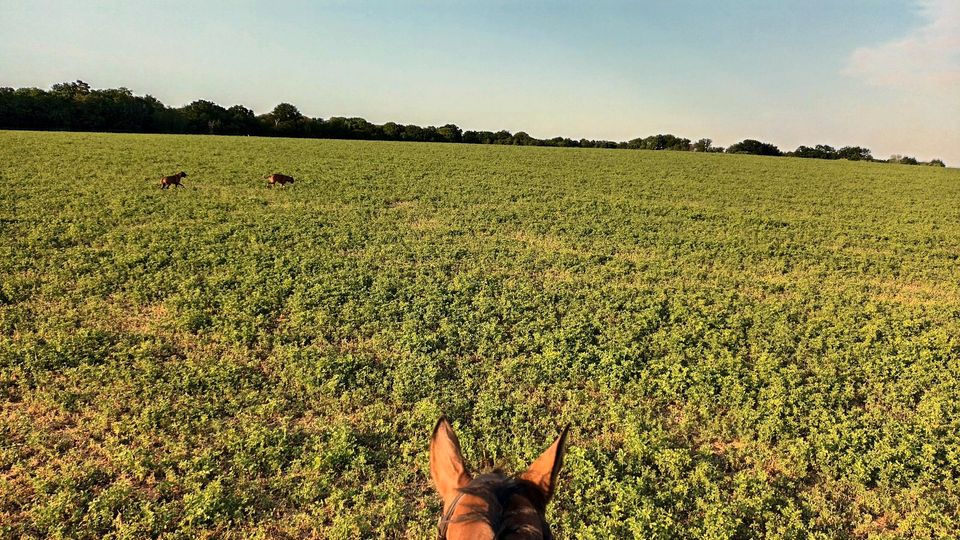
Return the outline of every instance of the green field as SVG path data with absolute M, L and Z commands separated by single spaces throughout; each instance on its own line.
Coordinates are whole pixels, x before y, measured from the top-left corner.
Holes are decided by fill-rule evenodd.
M 441 412 L 452 417 L 470 464 L 518 470 L 545 448 L 565 423 L 571 424 L 571 444 L 550 518 L 558 538 L 854 538 L 953 537 L 960 521 L 960 170 L 897 165 L 671 152 L 185 136 L 0 132 L 0 538 L 432 538 L 440 505 L 429 483 L 427 444 L 430 430 Z M 268 191 L 262 178 L 273 171 L 294 175 L 296 185 Z M 185 189 L 159 190 L 158 179 L 183 169 Z

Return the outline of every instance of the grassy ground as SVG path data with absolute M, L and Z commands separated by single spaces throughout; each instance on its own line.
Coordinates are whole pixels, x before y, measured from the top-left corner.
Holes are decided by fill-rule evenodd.
M 470 463 L 518 470 L 542 450 L 566 422 L 572 424 L 572 443 L 550 517 L 558 538 L 773 538 L 950 537 L 960 523 L 960 170 L 878 164 L 682 153 L 243 138 L 0 132 L 0 538 L 232 537 L 429 538 L 440 510 L 426 468 L 429 430 L 442 411 L 453 418 Z M 280 171 L 299 179 L 291 188 L 267 190 L 262 177 Z M 184 169 L 185 189 L 160 191 L 158 178 Z

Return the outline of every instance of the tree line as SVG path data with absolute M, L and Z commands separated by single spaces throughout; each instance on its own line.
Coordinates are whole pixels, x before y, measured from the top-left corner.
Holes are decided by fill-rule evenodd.
M 669 134 L 659 134 L 621 142 L 561 137 L 538 139 L 524 132 L 463 130 L 452 123 L 438 127 L 388 122 L 379 126 L 361 118 L 332 117 L 325 119 L 305 116 L 293 104 L 281 103 L 268 113 L 259 115 L 239 104 L 227 108 L 206 100 L 198 100 L 182 107 L 168 107 L 151 95 L 136 96 L 128 88 L 94 89 L 82 81 L 55 84 L 49 89 L 0 87 L 0 129 L 15 129 L 272 136 L 318 138 L 567 147 L 718 152 L 835 160 L 882 161 L 916 165 L 946 166 L 939 158 L 925 163 L 914 158 L 896 155 L 887 160 L 875 159 L 868 148 L 849 146 L 837 149 L 827 145 L 802 146 L 791 152 L 783 152 L 775 145 L 747 138 L 727 148 L 713 146 L 711 139 L 704 138 L 694 141 Z

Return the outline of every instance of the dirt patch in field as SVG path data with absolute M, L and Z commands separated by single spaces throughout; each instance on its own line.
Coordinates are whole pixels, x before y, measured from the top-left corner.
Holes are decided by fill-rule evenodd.
M 511 238 L 528 246 L 536 249 L 554 253 L 573 254 L 581 254 L 581 250 L 576 249 L 569 246 L 562 240 L 554 236 L 546 235 L 540 235 L 523 231 L 517 231 Z
M 417 207 L 419 203 L 414 199 L 412 200 L 398 200 L 392 201 L 387 203 L 387 207 L 393 209 L 411 209 Z
M 568 283 L 576 280 L 576 276 L 569 269 L 557 267 L 554 267 L 547 270 L 543 273 L 543 278 L 547 281 L 561 283 Z
M 170 320 L 170 315 L 166 307 L 162 304 L 151 304 L 142 306 L 122 306 L 118 307 L 116 321 L 122 330 L 131 332 L 142 333 L 154 333 L 161 329 L 168 329 L 174 325 Z
M 920 282 L 908 282 L 886 281 L 877 280 L 870 284 L 874 291 L 873 295 L 877 300 L 897 303 L 914 306 L 927 305 L 955 305 L 960 303 L 960 295 L 955 285 L 944 283 L 937 284 Z
M 443 225 L 441 221 L 435 218 L 424 218 L 422 219 L 416 219 L 410 223 L 410 228 L 414 230 L 422 231 L 435 230 L 440 229 Z

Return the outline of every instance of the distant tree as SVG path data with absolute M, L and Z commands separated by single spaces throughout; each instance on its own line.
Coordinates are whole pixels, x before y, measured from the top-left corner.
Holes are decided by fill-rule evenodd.
M 442 142 L 441 136 L 439 135 L 436 126 L 427 126 L 422 129 L 421 135 L 421 142 Z
M 692 144 L 692 150 L 696 152 L 708 152 L 712 146 L 712 140 L 708 138 L 703 138 L 698 140 Z
M 938 167 L 945 167 L 945 163 L 942 160 L 938 159 L 932 159 L 928 164 L 928 165 Z
M 447 124 L 437 129 L 437 133 L 444 142 L 462 142 L 463 131 L 457 126 L 453 124 Z
M 223 127 L 228 119 L 227 110 L 220 106 L 212 102 L 204 100 L 197 100 L 179 109 L 179 111 L 185 120 L 186 128 L 190 133 L 205 134 L 217 134 L 224 133 Z
M 496 138 L 494 133 L 490 131 L 465 131 L 462 136 L 462 140 L 464 143 L 479 144 L 494 144 Z
M 326 123 L 324 119 L 317 117 L 315 118 L 305 117 L 301 122 L 303 132 L 302 137 L 319 138 L 326 137 Z
M 620 144 L 612 141 L 600 140 L 595 140 L 581 139 L 579 142 L 579 146 L 585 148 L 603 148 L 612 149 L 620 147 Z
M 305 124 L 305 117 L 294 105 L 287 103 L 280 103 L 269 113 L 263 117 L 264 122 L 269 130 L 275 134 L 283 136 L 294 137 L 303 135 Z
M 513 143 L 513 136 L 510 132 L 505 130 L 502 130 L 492 134 L 492 144 L 506 144 L 508 145 Z
M 353 117 L 346 119 L 345 125 L 351 139 L 373 140 L 382 138 L 382 132 L 379 126 L 375 125 L 360 117 Z
M 323 125 L 323 136 L 331 138 L 348 138 L 349 133 L 348 132 L 347 119 L 342 117 L 330 117 Z
M 918 165 L 919 163 L 917 159 L 912 157 L 904 156 L 897 154 L 893 154 L 887 161 L 890 163 L 909 165 Z
M 644 137 L 639 137 L 623 142 L 618 143 L 616 147 L 623 149 L 642 149 L 644 144 Z
M 386 140 L 400 140 L 403 130 L 403 126 L 393 122 L 388 122 L 383 125 L 381 130 L 383 135 Z
M 186 122 L 179 109 L 167 107 L 151 96 L 147 96 L 148 99 L 155 101 L 157 106 L 154 106 L 151 121 L 155 131 L 165 133 L 187 133 Z
M 412 124 L 404 126 L 404 130 L 402 136 L 402 140 L 409 141 L 422 141 L 424 136 L 423 132 L 423 128 Z
M 828 145 L 817 145 L 814 147 L 801 146 L 791 153 L 792 157 L 822 159 L 838 159 L 839 156 L 835 148 Z
M 36 88 L 5 88 L 0 94 L 0 123 L 0 127 L 16 129 L 70 129 L 67 125 L 63 123 L 65 119 L 55 111 L 61 108 L 60 104 L 63 100 L 55 97 L 43 90 Z
M 874 159 L 869 149 L 857 146 L 851 147 L 850 145 L 837 150 L 837 155 L 840 159 L 844 159 L 854 161 L 870 161 Z
M 669 150 L 686 151 L 691 149 L 692 147 L 689 139 L 677 137 L 671 134 L 659 134 L 647 137 L 633 139 L 620 146 L 623 148 L 632 149 L 655 150 Z
M 579 147 L 579 142 L 571 139 L 558 136 L 541 142 L 546 146 L 561 147 Z
M 61 95 L 72 99 L 81 96 L 89 94 L 92 91 L 90 85 L 81 80 L 76 80 L 78 81 L 54 84 L 51 88 L 51 93 Z
M 696 152 L 719 153 L 723 153 L 725 148 L 721 147 L 717 147 L 712 145 L 712 140 L 708 138 L 703 138 L 693 143 L 690 147 L 691 150 Z
M 684 151 L 690 151 L 692 148 L 691 142 L 688 138 L 677 137 L 669 134 L 660 136 L 658 137 L 663 137 L 661 142 L 663 150 Z
M 274 108 L 270 114 L 272 119 L 278 124 L 286 122 L 296 122 L 302 119 L 303 116 L 296 106 L 288 103 L 280 103 Z
M 224 133 L 238 135 L 252 135 L 258 133 L 258 123 L 255 115 L 253 111 L 241 105 L 235 105 L 226 110 L 224 125 Z
M 781 156 L 782 152 L 774 145 L 750 139 L 746 139 L 727 148 L 725 152 L 733 154 L 749 154 L 771 156 Z
M 535 145 L 537 141 L 526 132 L 520 131 L 513 135 L 512 144 L 516 145 L 525 146 L 530 146 Z
M 116 89 L 94 90 L 80 97 L 83 117 L 81 117 L 86 129 L 131 132 L 155 131 L 157 128 L 154 120 L 157 110 L 165 108 L 160 102 L 151 96 L 140 97 L 133 95 L 131 90 L 122 87 Z

